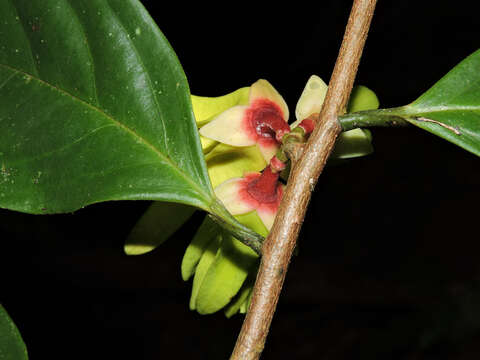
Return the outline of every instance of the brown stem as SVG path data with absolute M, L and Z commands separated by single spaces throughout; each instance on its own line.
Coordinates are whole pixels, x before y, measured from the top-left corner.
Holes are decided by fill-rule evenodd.
M 303 154 L 293 166 L 285 193 L 273 226 L 262 248 L 262 258 L 254 289 L 251 303 L 230 360 L 249 360 L 258 359 L 262 352 L 288 267 L 313 189 L 333 148 L 336 138 L 341 131 L 337 116 L 343 113 L 350 95 L 376 3 L 376 0 L 354 0 L 344 37 L 332 75 L 324 104 L 319 118 L 320 120 L 308 141 Z

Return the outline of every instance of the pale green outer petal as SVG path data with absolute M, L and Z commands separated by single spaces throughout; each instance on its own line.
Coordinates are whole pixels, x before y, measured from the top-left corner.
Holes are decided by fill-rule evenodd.
M 240 215 L 254 210 L 255 209 L 252 205 L 245 202 L 240 198 L 239 193 L 243 186 L 244 180 L 243 178 L 234 178 L 226 181 L 222 183 L 218 186 L 214 190 L 217 197 L 223 204 L 229 212 L 233 215 Z
M 169 202 L 153 202 L 134 227 L 127 238 L 124 246 L 124 250 L 127 255 L 140 255 L 151 251 L 160 245 L 176 232 L 193 214 L 196 208 L 184 204 Z
M 247 301 L 250 294 L 253 288 L 253 285 L 249 284 L 249 286 L 245 286 L 245 285 L 248 280 L 245 280 L 245 281 L 237 295 L 235 297 L 225 309 L 225 315 L 228 319 L 237 313 L 238 313 L 243 304 Z M 246 276 L 248 277 L 250 274 Z
M 370 154 L 374 151 L 371 141 L 371 135 L 368 130 L 360 129 L 355 129 L 341 133 L 338 138 L 330 158 L 343 159 L 352 158 L 364 156 Z M 375 109 L 379 108 L 379 101 L 375 93 L 367 87 L 360 85 L 353 87 L 347 108 L 347 112 L 354 112 Z
M 338 137 L 335 147 L 330 157 L 332 159 L 344 159 L 358 157 L 367 155 L 373 152 L 373 148 L 370 135 L 367 130 L 355 129 L 346 132 L 342 132 Z M 311 114 L 320 112 L 328 87 L 318 76 L 312 75 L 309 79 L 296 106 L 296 121 L 290 125 L 293 130 L 300 122 Z M 374 92 L 365 86 L 360 85 L 354 87 L 348 104 L 347 111 L 353 112 L 378 108 L 379 102 L 377 97 Z
M 199 314 L 211 314 L 221 309 L 228 304 L 241 288 L 248 274 L 258 261 L 258 256 L 254 251 L 231 236 L 225 235 L 219 251 L 204 277 L 197 295 L 195 307 Z
M 277 104 L 281 108 L 283 115 L 284 120 L 288 123 L 289 113 L 288 106 L 283 98 L 271 84 L 267 81 L 263 79 L 260 79 L 252 85 L 250 89 L 249 104 L 252 104 L 255 100 L 260 99 L 268 99 Z
M 349 113 L 367 110 L 378 109 L 379 105 L 379 101 L 378 98 L 374 92 L 368 88 L 362 85 L 358 85 L 353 88 L 349 101 L 347 108 L 347 112 Z
M 263 146 L 258 143 L 257 142 L 257 146 L 263 157 L 266 162 L 268 163 L 277 152 L 280 146 L 277 145 Z
M 202 148 L 204 155 L 212 151 L 215 147 L 215 146 L 219 144 L 217 141 L 200 136 L 200 140 Z
M 236 216 L 234 217 L 242 224 L 248 227 L 264 237 L 267 237 L 269 231 L 265 226 L 261 219 L 259 217 L 256 211 Z
M 223 96 L 215 97 L 207 97 L 192 95 L 191 96 L 193 110 L 197 123 L 203 123 L 231 107 L 238 105 L 247 105 L 250 87 L 243 87 Z
M 331 158 L 339 159 L 343 159 L 359 157 L 367 155 L 373 152 L 373 147 L 371 143 L 369 134 L 366 132 L 369 130 L 358 129 L 354 129 L 349 131 L 343 132 L 339 135 L 335 144 L 335 147 L 331 154 Z
M 297 103 L 295 113 L 297 121 L 294 123 L 295 125 L 292 124 L 292 128 L 298 125 L 297 122 L 301 121 L 305 119 L 312 114 L 316 113 L 320 113 L 320 111 L 326 95 L 328 87 L 326 83 L 322 79 L 316 75 L 312 75 L 308 80 L 302 93 Z
M 273 225 L 274 219 L 275 221 L 276 214 L 273 214 L 269 212 L 266 212 L 257 210 L 258 215 L 267 229 L 270 230 Z
M 261 209 L 257 209 L 256 211 L 258 215 L 262 222 L 268 230 L 269 232 L 273 225 L 276 215 L 276 213 L 272 213 L 268 211 L 262 211 Z M 279 185 L 283 187 L 283 191 L 285 188 L 285 186 L 283 185 Z
M 199 130 L 201 135 L 207 138 L 223 143 L 234 146 L 251 146 L 256 143 L 256 139 L 248 136 L 244 124 L 244 119 L 247 106 L 243 105 L 237 105 L 225 111 L 218 116 Z
M 219 143 L 212 151 L 205 155 L 205 157 L 212 186 L 214 188 L 223 182 L 229 179 L 243 177 L 244 173 L 249 172 L 258 172 L 264 169 L 267 164 L 256 145 L 248 147 L 235 147 L 228 145 Z
M 218 225 L 207 215 L 199 228 L 185 252 L 182 260 L 181 269 L 182 278 L 185 282 L 193 275 L 202 256 L 207 249 L 211 242 L 215 240 L 215 239 L 221 231 Z
M 191 310 L 195 310 L 196 306 L 197 296 L 204 279 L 205 275 L 207 274 L 208 270 L 214 261 L 219 251 L 219 248 L 222 241 L 222 236 L 219 234 L 214 241 L 210 242 L 210 243 L 206 250 L 202 255 L 200 260 L 196 268 L 195 275 L 193 280 L 191 297 L 189 306 Z
M 241 305 L 239 311 L 242 314 L 246 314 L 246 313 L 248 309 L 248 304 L 249 306 L 248 302 L 249 298 L 246 298 L 248 299 L 244 301 Z M 252 292 L 250 292 L 249 297 L 250 297 Z
M 232 237 L 227 236 L 223 241 L 220 250 L 216 253 L 214 261 L 210 265 L 207 272 L 203 277 L 202 284 L 196 295 L 196 302 L 195 307 L 199 313 L 205 314 L 218 311 L 231 301 L 243 286 L 252 289 L 255 276 L 256 263 L 258 265 L 258 255 L 248 247 Z M 255 211 L 242 215 L 235 216 L 239 222 L 257 232 L 264 237 L 268 235 L 268 231 L 260 220 Z M 237 306 L 247 301 L 250 291 L 246 295 L 246 299 Z M 236 311 L 233 309 L 232 316 Z
M 253 287 L 249 294 L 247 298 L 241 306 L 239 311 L 241 314 L 245 314 L 247 311 L 250 305 L 252 299 L 253 291 Z

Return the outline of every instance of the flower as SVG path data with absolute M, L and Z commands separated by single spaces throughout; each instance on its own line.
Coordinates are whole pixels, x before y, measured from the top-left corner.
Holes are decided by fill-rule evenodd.
M 290 125 L 292 130 L 297 126 L 303 128 L 306 133 L 312 132 L 314 126 L 312 118 L 316 114 L 320 113 L 328 88 L 327 84 L 317 75 L 312 75 L 308 80 L 302 93 L 297 103 L 295 111 L 296 121 Z M 373 148 L 371 144 L 371 133 L 367 130 L 358 128 L 350 131 L 342 132 L 338 137 L 333 151 L 330 157 L 330 161 L 335 160 L 353 158 L 367 155 L 373 152 Z M 378 108 L 379 104 L 378 99 L 374 92 L 366 87 L 362 85 L 354 87 L 347 106 L 347 112 L 354 112 Z
M 203 137 L 233 146 L 240 147 L 256 145 L 259 149 L 267 163 L 268 163 L 278 150 L 280 141 L 284 134 L 289 132 L 290 128 L 288 124 L 289 110 L 284 100 L 268 81 L 260 79 L 251 86 L 247 105 L 237 105 L 230 108 L 220 114 L 207 124 L 200 128 L 200 133 Z
M 245 173 L 252 172 L 262 171 L 267 165 L 263 157 L 256 147 L 254 146 L 240 148 L 223 144 L 219 144 L 205 155 L 208 173 L 214 189 L 223 182 L 233 178 L 242 177 Z
M 246 172 L 253 172 L 263 170 L 267 164 L 257 146 L 256 145 L 250 146 L 238 147 L 229 145 L 204 137 L 200 135 L 201 142 L 208 171 L 212 186 L 214 188 L 221 183 L 229 179 L 242 176 Z M 205 97 L 192 95 L 192 105 L 197 124 L 199 128 L 210 122 L 223 112 L 235 106 L 247 105 L 249 99 L 250 87 L 243 87 L 228 94 L 217 97 Z
M 168 239 L 173 234 L 191 217 L 195 209 L 187 205 L 154 201 L 142 216 L 131 231 L 124 245 L 124 250 L 127 255 L 140 255 L 151 251 Z M 240 177 L 246 172 L 262 171 L 267 164 L 257 146 L 237 147 L 224 144 L 201 136 L 202 149 L 206 160 L 208 173 L 213 187 L 231 178 Z M 198 127 L 205 125 L 224 111 L 234 106 L 247 104 L 250 92 L 250 87 L 243 87 L 228 94 L 217 97 L 191 96 L 193 110 Z
M 262 172 L 251 172 L 247 173 L 241 178 L 232 178 L 222 183 L 214 189 L 216 195 L 232 215 L 241 215 L 255 211 L 267 229 L 270 230 L 273 224 L 284 190 L 284 185 L 279 182 L 279 172 L 275 171 L 268 165 Z
M 248 104 L 248 100 L 250 89 L 250 87 L 242 87 L 228 94 L 217 97 L 211 97 L 191 95 L 192 106 L 198 129 L 211 121 L 222 112 L 236 105 L 244 105 Z M 202 149 L 205 154 L 212 150 L 218 143 L 217 141 L 206 138 L 200 135 Z

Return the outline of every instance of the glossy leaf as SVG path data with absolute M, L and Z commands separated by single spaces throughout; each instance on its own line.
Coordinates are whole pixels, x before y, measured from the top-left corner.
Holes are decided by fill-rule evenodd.
M 475 154 L 480 157 L 480 51 L 479 49 L 461 62 L 415 101 L 408 105 L 400 107 L 367 111 L 341 116 L 339 120 L 344 130 L 360 127 L 381 126 L 404 126 L 410 123 L 451 142 Z
M 0 1 L 0 207 L 32 213 L 49 213 L 68 212 L 96 202 L 111 200 L 144 199 L 179 202 L 208 210 L 213 198 L 194 118 L 187 81 L 176 55 L 165 38 L 138 0 L 109 1 L 105 0 L 17 0 Z
M 27 351 L 25 345 L 21 336 L 17 328 L 12 320 L 2 305 L 0 305 L 0 359 L 5 360 L 27 360 L 28 358 Z
M 431 88 L 411 104 L 399 109 L 409 122 L 449 141 L 475 154 L 480 156 L 480 50 L 477 50 L 449 72 Z

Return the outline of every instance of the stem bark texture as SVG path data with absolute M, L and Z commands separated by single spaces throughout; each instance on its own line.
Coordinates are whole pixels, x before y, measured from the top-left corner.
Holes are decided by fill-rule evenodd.
M 303 154 L 296 162 L 292 162 L 292 168 L 288 184 L 273 226 L 263 245 L 261 262 L 253 292 L 252 300 L 230 360 L 250 360 L 259 359 L 263 349 L 284 281 L 287 270 L 314 187 L 334 146 L 337 137 L 342 129 L 336 117 L 344 113 L 353 85 L 377 0 L 355 0 L 353 4 L 340 50 L 329 84 L 328 91 L 316 126 L 306 145 Z

